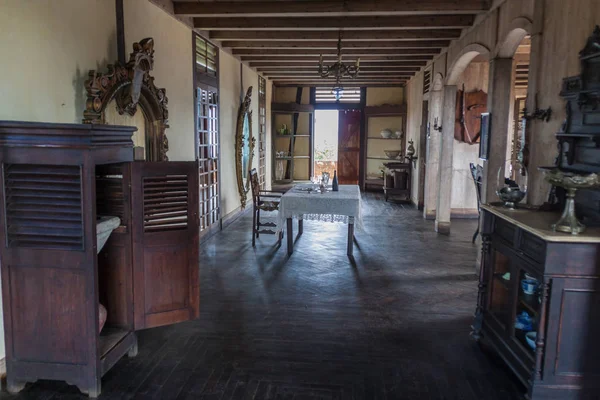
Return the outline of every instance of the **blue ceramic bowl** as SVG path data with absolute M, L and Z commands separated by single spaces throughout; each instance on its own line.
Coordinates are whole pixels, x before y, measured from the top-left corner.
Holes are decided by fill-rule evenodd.
M 536 345 L 537 333 L 535 332 L 528 332 L 525 337 L 528 345 L 534 350 L 536 349 Z
M 521 282 L 521 286 L 524 293 L 530 295 L 534 295 L 539 285 L 537 280 L 533 279 L 523 279 Z

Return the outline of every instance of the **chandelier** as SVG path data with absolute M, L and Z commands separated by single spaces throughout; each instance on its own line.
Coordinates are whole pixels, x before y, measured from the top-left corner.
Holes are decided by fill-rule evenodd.
M 320 55 L 318 72 L 321 78 L 334 77 L 335 79 L 335 83 L 332 89 L 332 94 L 334 94 L 336 101 L 340 100 L 343 94 L 342 78 L 355 78 L 358 74 L 359 70 L 360 58 L 357 59 L 354 65 L 346 65 L 342 62 L 341 47 L 341 32 L 340 30 L 337 48 L 337 61 L 333 64 L 329 66 L 323 65 L 323 58 L 322 54 Z

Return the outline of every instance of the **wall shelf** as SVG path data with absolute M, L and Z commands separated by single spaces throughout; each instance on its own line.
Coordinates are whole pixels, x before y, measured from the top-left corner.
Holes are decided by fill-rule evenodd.
M 394 137 L 386 138 L 380 137 L 379 132 L 383 129 L 400 130 L 406 133 L 407 108 L 406 104 L 386 104 L 378 106 L 368 106 L 364 108 L 365 126 L 365 134 L 362 145 L 365 149 L 363 163 L 364 167 L 362 172 L 363 176 L 363 182 L 362 189 L 365 190 L 369 188 L 380 190 L 384 187 L 383 182 L 379 183 L 374 182 L 369 176 L 374 176 L 385 162 L 394 162 L 399 163 L 404 161 L 404 158 L 391 159 L 385 156 L 378 156 L 385 150 L 392 150 L 390 146 L 404 154 L 405 148 L 405 136 L 400 138 Z
M 272 175 L 273 183 L 289 183 L 295 180 L 307 180 L 312 176 L 313 162 L 312 145 L 313 147 L 314 109 L 312 105 L 292 103 L 272 103 L 271 107 L 272 113 L 272 150 L 273 158 Z M 281 135 L 278 131 L 284 123 L 292 134 Z M 276 153 L 283 151 L 291 156 L 277 157 Z M 282 177 L 277 173 L 283 169 L 283 179 L 277 179 Z

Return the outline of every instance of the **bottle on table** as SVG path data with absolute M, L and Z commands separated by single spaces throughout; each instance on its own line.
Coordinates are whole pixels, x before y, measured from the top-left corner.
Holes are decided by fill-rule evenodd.
M 339 189 L 337 174 L 337 172 L 338 171 L 334 170 L 334 175 L 332 183 L 332 191 L 338 191 Z

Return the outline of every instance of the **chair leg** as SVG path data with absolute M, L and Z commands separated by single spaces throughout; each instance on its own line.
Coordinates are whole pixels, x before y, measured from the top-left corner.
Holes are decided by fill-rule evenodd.
M 260 209 L 258 209 L 257 212 L 256 223 L 257 221 L 256 230 L 256 238 L 259 238 L 260 222 Z
M 472 238 L 472 243 L 474 244 L 479 233 L 479 224 Z
M 257 216 L 256 209 L 253 208 L 253 216 L 252 235 L 252 245 L 254 248 L 255 244 L 255 239 L 257 235 L 257 222 L 256 220 Z

